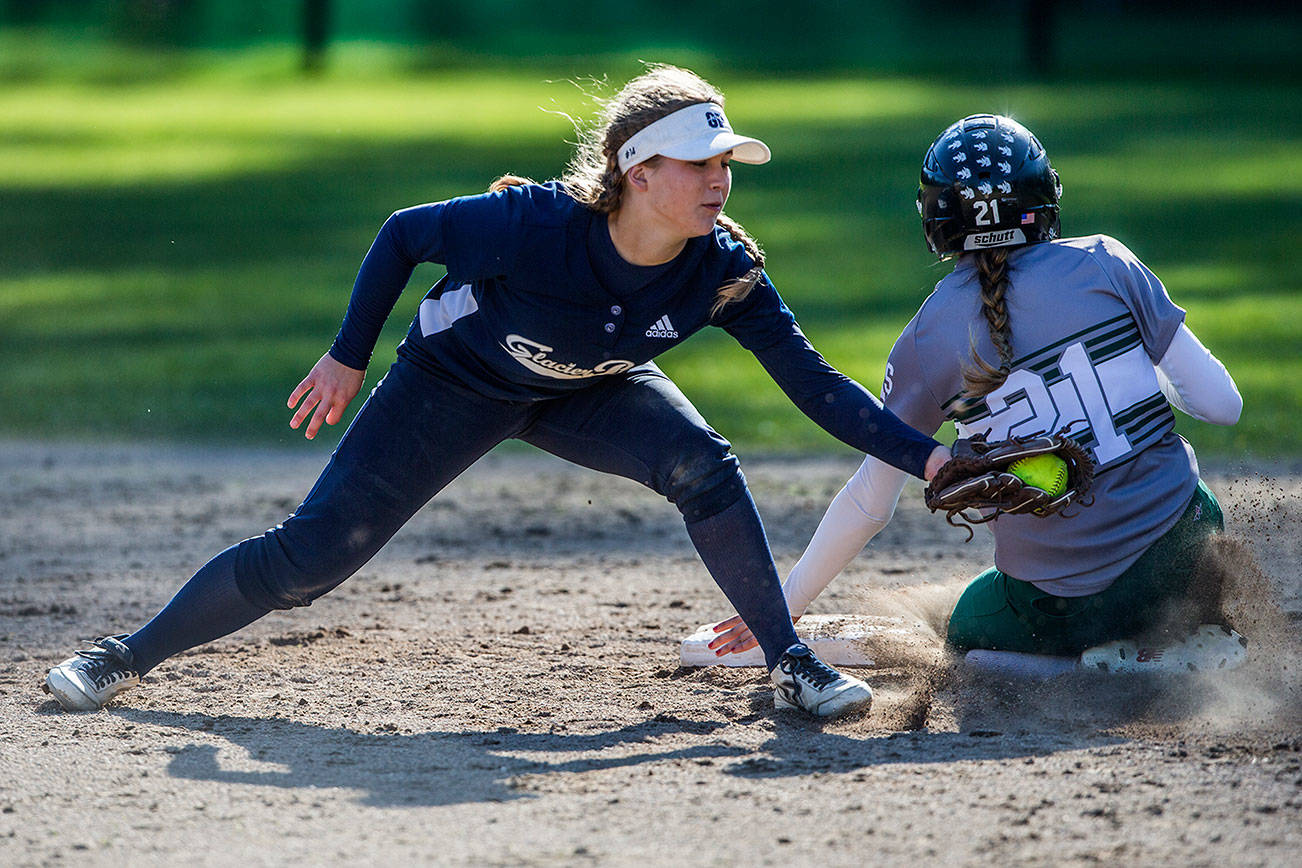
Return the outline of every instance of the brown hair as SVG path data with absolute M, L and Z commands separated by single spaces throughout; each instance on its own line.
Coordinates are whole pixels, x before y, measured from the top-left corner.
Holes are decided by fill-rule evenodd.
M 491 183 L 488 189 L 488 193 L 496 193 L 506 189 L 512 186 L 533 184 L 537 182 L 527 177 L 508 173 L 500 176 Z
M 666 64 L 648 64 L 645 72 L 630 81 L 610 99 L 598 99 L 601 107 L 596 123 L 586 129 L 580 128 L 577 149 L 561 180 L 575 200 L 599 213 L 609 214 L 619 210 L 624 190 L 624 174 L 618 166 L 618 151 L 632 135 L 655 121 L 691 105 L 713 102 L 723 108 L 725 98 L 719 90 L 691 71 Z M 710 314 L 714 317 L 726 304 L 743 299 L 759 280 L 764 266 L 764 254 L 758 243 L 736 222 L 721 212 L 715 221 L 743 246 L 755 264 L 744 274 L 718 288 Z M 513 184 L 529 183 L 528 179 L 512 175 L 504 175 L 493 182 L 490 191 L 495 192 Z
M 970 342 L 971 364 L 963 368 L 964 394 L 970 398 L 982 397 L 1002 385 L 1009 375 L 1012 360 L 1011 333 L 1006 297 L 1011 286 L 1008 260 L 1009 248 L 996 248 L 978 251 L 974 254 L 980 287 L 980 299 L 990 338 L 998 353 L 999 367 L 992 365 L 980 357 L 974 337 Z

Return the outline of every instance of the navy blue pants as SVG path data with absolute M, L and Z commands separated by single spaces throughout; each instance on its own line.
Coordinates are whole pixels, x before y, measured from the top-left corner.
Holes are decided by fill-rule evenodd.
M 713 431 L 678 388 L 653 365 L 642 366 L 561 397 L 535 402 L 510 402 L 486 398 L 399 358 L 365 402 L 305 501 L 284 523 L 237 546 L 233 572 L 240 592 L 251 604 L 272 610 L 307 605 L 354 574 L 433 496 L 497 444 L 514 437 L 582 466 L 633 479 L 665 496 L 680 509 L 701 558 L 761 643 L 772 666 L 783 650 L 796 641 L 762 527 L 730 443 Z

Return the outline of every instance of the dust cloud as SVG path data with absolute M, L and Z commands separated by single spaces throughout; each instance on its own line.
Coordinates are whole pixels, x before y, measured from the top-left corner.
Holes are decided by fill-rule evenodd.
M 1028 680 L 974 670 L 943 646 L 947 619 L 968 578 L 895 588 L 866 587 L 855 596 L 858 613 L 899 617 L 911 628 L 907 634 L 888 632 L 864 640 L 865 649 L 882 668 L 871 673 L 879 721 L 895 728 L 994 732 L 1071 731 L 1138 737 L 1213 739 L 1249 732 L 1296 731 L 1302 723 L 1302 646 L 1292 619 L 1282 608 L 1270 577 L 1260 568 L 1248 541 L 1227 534 L 1214 539 L 1195 578 L 1193 599 L 1171 611 L 1159 630 L 1170 636 L 1177 623 L 1225 623 L 1249 638 L 1247 662 L 1234 671 L 1147 675 L 1076 672 L 1050 679 Z

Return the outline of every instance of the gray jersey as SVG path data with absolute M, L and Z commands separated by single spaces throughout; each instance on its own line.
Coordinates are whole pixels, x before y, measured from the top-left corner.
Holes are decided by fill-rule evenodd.
M 1193 449 L 1173 431 L 1174 415 L 1159 386 L 1155 368 L 1183 322 L 1184 311 L 1172 302 L 1160 281 L 1122 243 L 1102 235 L 1036 244 L 1014 250 L 1009 257 L 1011 287 L 1006 295 L 1014 359 L 1006 382 L 976 402 L 962 398 L 962 369 L 970 363 L 972 342 L 984 360 L 998 361 L 981 308 L 977 270 L 970 257 L 962 257 L 951 274 L 940 281 L 893 346 L 882 391 L 885 404 L 909 424 L 930 432 L 952 418 L 963 436 L 986 432 L 991 440 L 1067 429 L 1092 454 L 1097 468 L 1093 506 L 1069 508 L 1069 517 L 1003 516 L 990 524 L 996 541 L 995 566 L 1056 596 L 1081 596 L 1103 590 L 1177 521 L 1197 485 L 1198 471 Z

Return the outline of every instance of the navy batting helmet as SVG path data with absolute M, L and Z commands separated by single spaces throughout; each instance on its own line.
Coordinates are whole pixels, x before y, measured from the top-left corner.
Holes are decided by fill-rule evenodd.
M 1059 236 L 1060 181 L 1043 147 L 1030 131 L 1009 117 L 983 114 L 969 116 L 949 126 L 928 149 L 922 168 L 917 204 L 929 248 L 940 258 L 967 251 L 1040 242 Z

